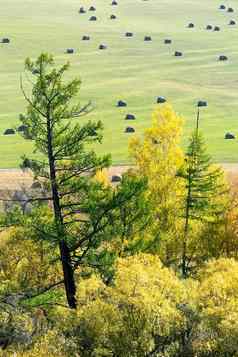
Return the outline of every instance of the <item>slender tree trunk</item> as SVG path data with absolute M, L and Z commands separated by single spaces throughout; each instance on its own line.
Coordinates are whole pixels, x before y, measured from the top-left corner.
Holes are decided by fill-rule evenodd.
M 74 272 L 72 268 L 71 262 L 71 258 L 69 249 L 65 240 L 61 240 L 59 244 L 60 248 L 60 252 L 62 265 L 64 276 L 64 282 L 66 294 L 67 299 L 69 307 L 73 309 L 76 309 L 77 305 L 76 299 L 75 294 L 76 296 L 76 288 L 74 278 Z
M 189 228 L 189 221 L 190 211 L 191 191 L 191 177 L 190 170 L 189 168 L 188 187 L 188 191 L 186 201 L 185 218 L 184 233 L 183 242 L 182 261 L 182 275 L 185 279 L 187 276 L 187 244 Z
M 183 244 L 182 257 L 182 275 L 185 279 L 187 276 L 187 247 L 188 229 L 188 220 L 186 216 L 186 218 L 184 232 Z
M 59 242 L 59 247 L 64 279 L 64 283 L 67 300 L 69 307 L 76 310 L 76 288 L 74 276 L 69 248 L 65 240 L 63 220 L 60 204 L 60 200 L 58 190 L 56 179 L 56 174 L 55 163 L 52 146 L 52 132 L 51 125 L 50 114 L 48 111 L 47 124 L 47 130 L 48 152 L 48 157 L 50 172 L 50 178 L 52 194 L 53 205 L 57 234 Z

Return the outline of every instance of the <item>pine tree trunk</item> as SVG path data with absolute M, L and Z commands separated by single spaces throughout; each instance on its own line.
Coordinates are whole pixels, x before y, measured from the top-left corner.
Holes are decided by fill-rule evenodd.
M 187 221 L 185 225 L 185 226 L 183 242 L 182 259 L 182 274 L 183 278 L 186 278 L 187 276 L 187 245 L 188 227 Z
M 74 278 L 74 272 L 72 268 L 71 261 L 71 259 L 69 249 L 65 241 L 63 240 L 59 243 L 60 249 L 60 253 L 62 265 L 64 276 L 64 282 L 67 300 L 69 307 L 73 309 L 76 309 L 77 305 L 76 304 L 76 300 L 75 296 L 76 292 L 76 288 Z
M 187 244 L 189 228 L 190 209 L 191 197 L 191 175 L 189 171 L 188 184 L 188 191 L 186 200 L 185 219 L 184 232 L 183 241 L 182 260 L 182 275 L 185 279 L 187 276 Z
M 70 253 L 67 243 L 65 240 L 63 219 L 60 205 L 60 201 L 58 189 L 57 185 L 55 163 L 52 145 L 52 133 L 50 116 L 50 112 L 48 110 L 47 127 L 48 155 L 49 166 L 50 170 L 50 178 L 52 194 L 53 205 L 55 221 L 57 233 L 59 244 L 60 255 L 62 266 L 64 279 L 64 283 L 68 306 L 73 309 L 76 309 L 76 288 L 74 276 L 74 271 L 72 265 Z

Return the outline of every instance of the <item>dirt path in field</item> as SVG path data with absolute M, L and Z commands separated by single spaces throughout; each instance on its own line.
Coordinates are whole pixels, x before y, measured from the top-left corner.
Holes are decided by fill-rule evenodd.
M 32 186 L 33 181 L 33 177 L 30 171 L 23 171 L 19 169 L 0 169 L 0 191 L 10 190 L 9 191 L 21 190 L 23 188 L 27 189 Z M 108 171 L 108 175 L 110 179 L 114 175 L 121 175 L 131 167 L 127 165 L 119 165 L 117 166 L 112 166 Z M 233 176 L 238 176 L 238 163 L 230 164 L 226 163 L 221 165 L 227 174 Z
M 238 175 L 238 163 L 225 163 L 220 165 L 223 167 L 224 171 L 230 174 L 233 174 Z
M 223 163 L 225 164 L 220 164 L 224 170 L 228 175 L 237 175 L 238 177 L 238 163 Z M 109 170 L 109 177 L 111 177 L 113 175 L 120 175 L 124 172 L 128 170 L 131 167 L 130 166 L 125 166 L 127 165 L 123 166 L 112 166 Z
M 6 190 L 12 191 L 17 190 L 21 190 L 24 188 L 30 188 L 33 182 L 33 178 L 32 174 L 28 171 L 23 171 L 19 169 L 0 169 L 0 191 L 8 191 Z

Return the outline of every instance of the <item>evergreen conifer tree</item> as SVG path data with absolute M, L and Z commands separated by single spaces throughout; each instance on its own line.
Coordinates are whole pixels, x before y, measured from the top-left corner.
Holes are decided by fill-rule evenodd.
M 76 291 L 75 270 L 80 267 L 88 267 L 99 270 L 103 274 L 110 273 L 110 268 L 115 254 L 110 245 L 110 241 L 115 233 L 112 227 L 119 227 L 120 210 L 136 197 L 143 197 L 146 181 L 133 176 L 123 179 L 121 184 L 115 190 L 111 186 L 107 187 L 94 178 L 97 171 L 110 165 L 110 156 L 98 157 L 94 150 L 90 149 L 90 144 L 101 142 L 102 136 L 102 122 L 88 122 L 81 125 L 76 118 L 86 114 L 90 109 L 90 103 L 83 108 L 76 102 L 81 80 L 75 79 L 67 83 L 63 82 L 63 77 L 68 69 L 70 64 L 64 65 L 58 69 L 54 66 L 53 56 L 42 54 L 34 61 L 26 59 L 26 70 L 33 75 L 33 86 L 31 96 L 27 95 L 22 83 L 23 94 L 28 104 L 26 115 L 21 115 L 21 121 L 25 128 L 24 133 L 25 138 L 33 140 L 36 152 L 40 154 L 38 159 L 23 158 L 23 167 L 28 167 L 34 172 L 35 176 L 41 179 L 45 186 L 48 195 L 33 199 L 36 204 L 43 201 L 52 202 L 50 206 L 52 214 L 45 218 L 46 210 L 40 206 L 31 213 L 30 225 L 40 239 L 51 241 L 54 246 L 58 245 L 63 273 L 63 280 L 68 304 L 70 308 L 76 309 Z M 139 222 L 145 211 L 135 207 L 135 211 L 130 213 Z
M 206 148 L 202 134 L 196 129 L 191 136 L 185 157 L 185 163 L 179 171 L 178 175 L 185 180 L 185 195 L 183 199 L 183 212 L 184 224 L 182 248 L 182 274 L 185 278 L 188 274 L 189 266 L 189 260 L 187 248 L 188 246 L 188 239 L 190 228 L 190 224 L 193 220 L 202 221 L 211 219 L 221 212 L 221 208 L 218 204 L 214 204 L 214 197 L 224 192 L 224 186 L 222 183 L 222 179 L 223 173 L 221 169 L 212 165 L 211 159 L 207 153 Z

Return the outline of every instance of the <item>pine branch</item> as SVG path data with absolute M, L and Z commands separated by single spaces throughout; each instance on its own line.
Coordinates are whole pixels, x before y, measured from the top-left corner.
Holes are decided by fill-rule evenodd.
M 20 76 L 20 84 L 21 90 L 25 99 L 31 107 L 37 111 L 42 117 L 47 118 L 46 114 L 44 113 L 35 105 L 33 103 L 26 94 L 24 89 L 22 80 L 22 76 Z

